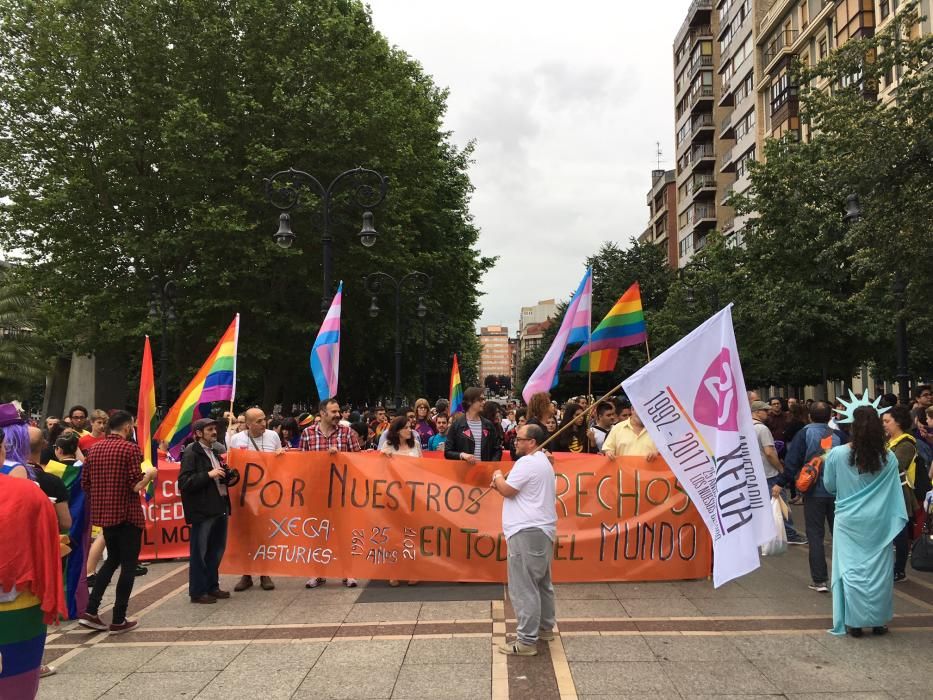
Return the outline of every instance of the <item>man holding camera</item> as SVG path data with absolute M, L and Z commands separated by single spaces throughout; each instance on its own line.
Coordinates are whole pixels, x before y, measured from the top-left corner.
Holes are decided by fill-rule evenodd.
M 230 598 L 230 593 L 220 589 L 218 569 L 225 549 L 227 534 L 227 519 L 232 509 L 227 488 L 240 480 L 237 472 L 227 470 L 221 462 L 212 447 L 217 438 L 217 422 L 203 417 L 193 424 L 195 441 L 184 451 L 178 481 L 186 520 L 190 527 L 189 595 L 193 604 L 214 604 L 219 599 Z

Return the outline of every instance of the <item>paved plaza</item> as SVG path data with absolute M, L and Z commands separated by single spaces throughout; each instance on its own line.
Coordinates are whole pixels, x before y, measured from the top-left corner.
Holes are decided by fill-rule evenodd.
M 189 603 L 185 562 L 155 563 L 147 576 L 138 579 L 129 614 L 140 618 L 141 629 L 115 638 L 68 624 L 49 635 L 46 660 L 58 667 L 58 674 L 41 681 L 39 698 L 76 700 L 96 698 L 317 698 L 535 698 L 695 698 L 709 696 L 816 698 L 928 698 L 928 672 L 933 654 L 933 575 L 908 571 L 909 580 L 896 586 L 895 617 L 887 637 L 837 638 L 825 633 L 831 624 L 831 597 L 808 590 L 807 547 L 796 547 L 780 558 L 765 559 L 759 571 L 714 591 L 710 581 L 644 584 L 569 584 L 557 586 L 559 635 L 553 643 L 540 643 L 538 657 L 514 658 L 496 653 L 493 645 L 514 629 L 514 616 L 503 586 L 490 587 L 496 600 L 431 601 L 436 591 L 428 585 L 382 590 L 402 602 L 357 602 L 367 588 L 345 589 L 335 580 L 316 590 L 305 590 L 302 580 L 277 578 L 275 591 L 265 592 L 258 586 L 212 606 Z M 475 591 L 463 585 L 463 598 L 475 597 Z M 235 577 L 224 577 L 222 585 L 231 590 Z

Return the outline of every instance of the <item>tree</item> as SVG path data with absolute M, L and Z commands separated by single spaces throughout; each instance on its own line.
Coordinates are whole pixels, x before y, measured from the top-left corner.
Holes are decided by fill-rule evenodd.
M 471 148 L 457 149 L 441 126 L 447 98 L 417 63 L 375 31 L 368 11 L 359 0 L 243 0 L 234 4 L 192 0 L 95 1 L 78 3 L 0 1 L 0 129 L 0 193 L 9 200 L 0 209 L 0 242 L 22 253 L 21 277 L 35 299 L 39 330 L 49 337 L 68 338 L 79 353 L 138 347 L 141 334 L 156 330 L 146 313 L 153 282 L 173 279 L 178 286 L 178 320 L 171 329 L 172 387 L 183 387 L 235 313 L 240 311 L 239 396 L 265 404 L 315 398 L 306 362 L 320 320 L 320 226 L 311 206 L 292 212 L 297 241 L 288 253 L 277 249 L 271 238 L 277 213 L 265 200 L 261 178 L 292 165 L 327 178 L 361 163 L 390 177 L 390 195 L 376 213 L 378 245 L 366 250 L 354 242 L 360 214 L 344 191 L 335 205 L 333 226 L 337 275 L 345 280 L 342 349 L 341 395 L 373 401 L 391 387 L 393 327 L 390 313 L 370 320 L 360 278 L 370 271 L 422 271 L 434 276 L 426 334 L 431 366 L 444 366 L 453 352 L 474 355 L 479 281 L 494 261 L 475 250 L 478 234 L 469 214 Z M 419 384 L 420 332 L 413 326 L 402 335 L 406 392 Z
M 30 398 L 36 386 L 42 382 L 50 363 L 46 361 L 47 350 L 35 335 L 35 322 L 30 313 L 30 306 L 22 290 L 16 288 L 7 269 L 0 266 L 0 402 Z
M 891 291 L 895 270 L 907 281 L 906 313 L 910 321 L 912 367 L 933 368 L 933 314 L 927 301 L 933 288 L 929 273 L 933 206 L 933 74 L 929 69 L 933 55 L 933 38 L 910 39 L 910 28 L 916 20 L 916 8 L 908 8 L 872 39 L 851 40 L 811 69 L 797 66 L 804 139 L 768 140 L 763 161 L 752 168 L 750 195 L 735 202 L 740 211 L 756 213 L 747 230 L 744 263 L 748 272 L 750 300 L 741 306 L 747 342 L 753 338 L 754 353 L 770 355 L 769 368 L 756 376 L 779 383 L 812 383 L 827 379 L 849 379 L 861 364 L 873 364 L 889 377 L 893 375 L 895 301 Z M 895 73 L 902 74 L 895 101 L 883 104 L 876 99 L 879 84 Z M 859 195 L 863 210 L 862 221 L 850 226 L 842 218 L 846 199 L 852 193 Z

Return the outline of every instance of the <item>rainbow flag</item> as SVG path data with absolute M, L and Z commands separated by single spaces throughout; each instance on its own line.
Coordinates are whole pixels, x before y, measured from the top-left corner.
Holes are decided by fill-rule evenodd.
M 337 395 L 339 374 L 340 326 L 342 302 L 342 288 L 343 282 L 341 280 L 336 294 L 322 323 L 310 353 L 310 367 L 318 395 L 320 401 L 332 398 Z
M 578 350 L 568 363 L 566 369 L 577 371 L 605 372 L 614 370 L 620 348 L 643 343 L 647 338 L 644 313 L 641 302 L 639 285 L 636 281 L 619 299 L 599 325 L 593 330 L 590 340 Z
M 462 411 L 463 395 L 463 389 L 461 381 L 457 355 L 454 354 L 450 381 L 449 406 L 449 415 L 452 416 L 456 413 Z
M 152 457 L 153 453 L 152 437 L 154 429 L 157 425 L 154 377 L 150 340 L 147 334 L 145 339 L 140 378 L 136 424 L 136 436 L 137 442 L 143 454 L 142 468 L 157 466 Z M 151 481 L 147 488 L 145 495 L 147 501 L 152 499 L 154 495 L 155 481 Z
M 68 464 L 51 459 L 43 470 L 47 473 L 59 477 L 63 482 L 69 493 L 69 509 L 72 519 L 72 523 L 69 533 L 73 549 L 62 561 L 65 596 L 69 619 L 76 619 L 85 612 L 89 594 L 86 578 L 86 566 L 90 543 L 90 511 L 85 494 L 81 486 L 81 473 L 84 465 L 78 461 Z
M 240 318 L 238 313 L 208 358 L 165 416 L 155 435 L 157 441 L 167 441 L 170 453 L 177 458 L 183 441 L 190 435 L 193 422 L 202 416 L 201 405 L 217 401 L 232 402 L 235 393 L 237 348 Z
M 589 338 L 592 297 L 592 269 L 588 268 L 566 310 L 560 327 L 549 349 L 539 365 L 528 379 L 521 394 L 526 403 L 530 401 L 532 394 L 549 391 L 558 383 L 558 375 L 567 345 L 572 342 L 583 342 Z

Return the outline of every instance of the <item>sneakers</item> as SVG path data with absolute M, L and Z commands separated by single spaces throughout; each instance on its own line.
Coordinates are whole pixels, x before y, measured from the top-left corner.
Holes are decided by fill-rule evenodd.
M 253 583 L 252 577 L 249 575 L 243 575 L 234 587 L 234 592 L 242 592 L 252 587 Z
M 537 655 L 538 652 L 536 647 L 532 645 L 527 645 L 517 641 L 503 643 L 499 644 L 498 647 L 499 652 L 507 655 L 526 656 L 532 656 Z
M 85 612 L 79 619 L 78 622 L 81 626 L 99 631 L 106 631 L 109 629 L 107 624 L 102 621 L 98 615 Z
M 817 592 L 824 593 L 828 592 L 828 587 L 826 582 L 811 582 L 808 586 L 808 588 Z
M 539 640 L 549 642 L 555 640 L 555 634 L 553 629 L 549 630 L 539 629 L 538 638 Z
M 798 533 L 792 537 L 788 537 L 788 545 L 807 545 L 808 541 L 806 537 Z
M 906 573 L 902 571 L 900 572 L 895 572 L 894 575 L 894 579 L 893 579 L 895 583 L 900 582 L 906 580 Z
M 57 667 L 45 664 L 42 664 L 39 669 L 39 677 L 43 678 L 57 674 Z
M 306 581 L 305 586 L 306 589 L 312 589 L 320 586 L 326 583 L 326 579 L 318 577 L 319 578 L 311 578 Z
M 343 583 L 346 587 L 350 588 L 354 588 L 358 586 L 358 581 L 354 578 L 347 578 L 343 579 Z
M 109 631 L 111 635 L 121 634 L 135 629 L 139 624 L 137 620 L 126 619 L 121 624 L 111 624 L 109 627 Z

